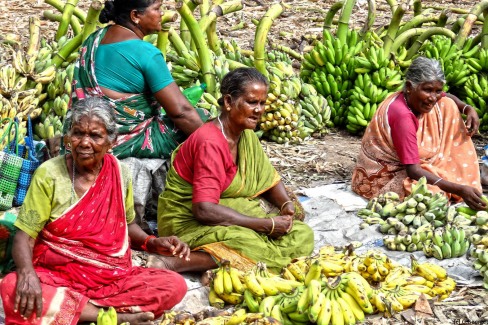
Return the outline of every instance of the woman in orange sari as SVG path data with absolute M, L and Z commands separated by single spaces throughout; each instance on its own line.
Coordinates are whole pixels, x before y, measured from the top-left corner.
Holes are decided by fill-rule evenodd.
M 474 108 L 461 102 L 453 96 L 444 96 L 443 89 L 445 78 L 438 60 L 419 57 L 413 61 L 406 73 L 406 80 L 404 90 L 391 95 L 383 101 L 367 128 L 363 137 L 361 149 L 352 178 L 352 190 L 367 199 L 389 191 L 397 192 L 402 197 L 409 195 L 412 183 L 424 176 L 427 180 L 430 189 L 435 192 L 442 192 L 455 201 L 464 200 L 470 207 L 478 209 L 486 207 L 481 198 L 481 183 L 477 155 L 471 137 L 479 128 L 479 119 Z M 468 117 L 464 123 L 461 113 Z
M 190 256 L 189 247 L 174 236 L 157 238 L 146 234 L 134 221 L 135 217 L 131 177 L 128 168 L 108 152 L 116 136 L 115 116 L 110 106 L 102 99 L 90 98 L 79 102 L 72 108 L 71 125 L 68 135 L 68 143 L 71 153 L 51 159 L 39 167 L 36 171 L 15 225 L 18 229 L 14 239 L 13 256 L 17 269 L 5 277 L 0 286 L 7 324 L 73 324 L 96 321 L 99 308 L 113 306 L 118 313 L 118 323 L 148 324 L 178 303 L 186 293 L 186 282 L 180 275 L 171 271 L 132 266 L 130 246 L 150 252 L 168 255 L 168 259 L 188 260 Z M 34 248 L 30 244 L 31 239 L 35 239 Z

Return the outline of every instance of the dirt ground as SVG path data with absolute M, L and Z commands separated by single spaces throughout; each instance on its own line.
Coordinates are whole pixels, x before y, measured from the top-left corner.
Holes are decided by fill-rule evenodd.
M 344 131 L 334 129 L 320 139 L 312 139 L 297 146 L 262 142 L 264 147 L 273 163 L 281 174 L 286 184 L 295 190 L 338 182 L 349 182 L 360 146 L 361 140 L 360 136 L 353 136 Z M 309 44 L 309 36 L 321 35 L 323 17 L 334 1 L 328 0 L 284 0 L 282 2 L 286 8 L 283 13 L 275 22 L 270 31 L 269 40 L 275 43 L 282 44 L 298 50 Z M 487 311 L 488 298 L 487 291 L 464 287 L 445 302 L 437 304 L 435 321 L 417 323 L 441 324 L 482 323 L 488 319 Z M 251 22 L 251 18 L 260 19 L 272 2 L 267 0 L 242 0 L 244 7 L 241 11 L 218 19 L 218 30 L 222 38 L 235 39 L 243 49 L 252 49 L 255 27 Z M 24 42 L 28 34 L 28 16 L 42 16 L 43 10 L 53 10 L 41 0 L 0 0 L 0 39 L 10 33 L 16 34 Z M 469 9 L 479 2 L 474 0 L 440 0 L 438 1 L 422 1 L 423 7 L 432 6 L 447 8 L 460 8 Z M 359 28 L 364 24 L 367 13 L 367 0 L 358 0 L 353 12 L 351 24 Z M 377 0 L 377 16 L 375 28 L 390 20 L 391 12 L 386 0 Z M 42 19 L 42 34 L 46 37 L 52 37 L 58 25 Z M 482 156 L 484 145 L 488 143 L 488 135 L 480 135 L 474 138 L 478 154 Z M 379 318 L 370 320 L 369 324 L 395 324 L 405 323 L 400 319 L 387 321 Z M 78 6 L 86 11 L 91 1 L 81 0 Z M 164 1 L 164 7 L 168 10 L 174 10 L 174 1 Z M 246 28 L 236 30 L 232 30 L 242 20 Z M 411 1 L 399 0 L 397 2 L 406 4 Z M 411 16 L 411 6 L 406 17 Z M 179 27 L 177 21 L 173 27 Z

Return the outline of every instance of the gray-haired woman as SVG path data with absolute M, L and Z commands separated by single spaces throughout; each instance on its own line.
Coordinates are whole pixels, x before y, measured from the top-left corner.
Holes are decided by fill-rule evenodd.
M 149 324 L 166 310 L 170 309 L 184 297 L 187 288 L 184 280 L 177 272 L 132 266 L 130 245 L 150 252 L 168 255 L 167 259 L 190 259 L 190 248 L 174 236 L 157 238 L 146 234 L 135 222 L 132 185 L 129 169 L 108 153 L 116 137 L 115 114 L 106 101 L 96 98 L 88 98 L 75 104 L 72 110 L 70 128 L 67 134 L 67 144 L 71 153 L 51 159 L 40 166 L 36 171 L 15 225 L 18 229 L 15 236 L 12 254 L 17 268 L 16 272 L 7 275 L 0 285 L 0 290 L 6 317 L 6 323 L 28 324 L 35 323 L 60 323 L 95 322 L 99 308 L 113 306 L 118 312 L 118 323 Z M 35 239 L 33 249 L 29 244 Z
M 442 192 L 455 201 L 464 200 L 470 207 L 478 209 L 486 208 L 481 198 L 481 186 L 477 155 L 471 137 L 479 128 L 479 119 L 474 109 L 453 96 L 443 94 L 445 78 L 438 60 L 419 57 L 413 61 L 406 74 L 404 90 L 391 95 L 382 102 L 365 132 L 357 164 L 352 176 L 352 187 L 355 192 L 368 199 L 389 191 L 397 192 L 402 197 L 410 193 L 412 183 L 424 176 L 429 184 L 429 189 L 435 192 Z M 465 123 L 462 114 L 468 116 Z

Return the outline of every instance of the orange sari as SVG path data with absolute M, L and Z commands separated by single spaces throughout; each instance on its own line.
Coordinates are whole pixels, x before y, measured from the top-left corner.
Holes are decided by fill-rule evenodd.
M 481 191 L 481 186 L 478 162 L 475 148 L 471 139 L 468 135 L 464 122 L 454 102 L 446 97 L 442 97 L 430 112 L 419 117 L 419 127 L 417 133 L 417 141 L 419 150 L 420 164 L 422 168 L 448 181 L 477 188 Z M 352 176 L 352 188 L 354 192 L 368 199 L 389 191 L 393 191 L 404 197 L 410 193 L 412 183 L 417 181 L 410 179 L 407 175 L 405 166 L 400 162 L 393 144 L 388 121 L 388 110 L 391 104 L 402 91 L 391 95 L 383 101 L 366 130 L 362 140 L 361 148 L 357 163 Z M 441 192 L 440 187 L 429 185 L 429 189 L 434 192 Z M 457 196 L 446 193 L 449 198 L 457 201 L 461 199 Z

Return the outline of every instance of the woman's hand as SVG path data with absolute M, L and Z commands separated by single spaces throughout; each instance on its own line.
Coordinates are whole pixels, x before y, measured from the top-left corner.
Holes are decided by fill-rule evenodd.
M 188 245 L 180 240 L 177 236 L 171 236 L 169 237 L 161 237 L 155 238 L 149 241 L 148 245 L 150 245 L 150 251 L 158 254 L 167 256 L 170 255 L 184 259 L 189 261 L 190 253 L 190 249 Z
M 291 201 L 285 204 L 280 212 L 281 215 L 285 215 L 294 216 L 295 214 L 295 207 L 293 202 Z
M 25 272 L 23 271 L 17 271 L 17 277 L 16 294 L 15 301 L 14 310 L 19 312 L 23 317 L 28 318 L 35 312 L 37 317 L 40 318 L 42 314 L 43 303 L 42 300 L 42 291 L 40 282 L 38 277 L 33 269 Z
M 293 217 L 289 215 L 281 215 L 283 216 L 279 216 L 273 217 L 274 223 L 274 228 L 273 230 L 268 236 L 275 239 L 282 237 L 284 235 L 288 234 L 291 230 L 293 226 Z
M 479 126 L 480 124 L 478 115 L 476 111 L 473 107 L 469 106 L 468 106 L 464 109 L 466 110 L 465 112 L 467 117 L 465 123 L 467 130 L 467 135 L 472 136 L 478 132 Z
M 477 210 L 485 210 L 487 207 L 485 203 L 482 199 L 482 193 L 481 193 L 476 189 L 472 187 L 468 186 L 461 186 L 461 190 L 459 194 L 463 199 L 466 204 L 471 208 Z

